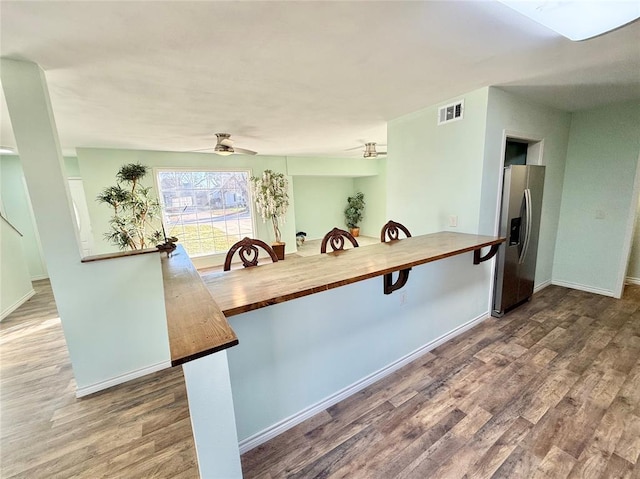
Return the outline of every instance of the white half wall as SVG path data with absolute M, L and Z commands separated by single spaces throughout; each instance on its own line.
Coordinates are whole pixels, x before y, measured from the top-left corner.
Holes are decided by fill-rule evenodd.
M 405 287 L 389 295 L 383 295 L 383 277 L 378 277 L 231 317 L 229 322 L 239 338 L 239 345 L 227 350 L 239 440 L 242 444 L 271 430 L 278 425 L 357 383 L 475 319 L 487 316 L 488 264 L 473 265 L 473 253 L 465 254 L 413 268 Z

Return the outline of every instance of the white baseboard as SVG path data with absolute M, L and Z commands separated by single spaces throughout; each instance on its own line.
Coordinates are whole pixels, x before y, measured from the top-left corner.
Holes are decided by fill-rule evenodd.
M 584 285 L 580 284 L 574 283 L 558 280 L 552 280 L 552 284 L 555 285 L 569 288 L 583 291 L 611 297 L 616 297 L 613 291 Z
M 4 319 L 32 297 L 36 294 L 35 290 L 31 289 L 31 290 L 6 309 L 0 313 L 0 322 Z
M 631 284 L 640 285 L 640 278 L 630 277 L 626 277 L 626 284 Z
M 76 391 L 76 397 L 78 398 L 86 396 L 123 383 L 171 367 L 170 361 L 164 361 L 147 367 L 132 371 L 120 376 L 117 376 L 113 378 L 86 386 L 77 388 Z
M 258 446 L 330 407 L 389 375 L 409 363 L 456 336 L 466 331 L 489 317 L 489 312 L 485 312 L 475 318 L 404 356 L 382 368 L 293 415 L 278 422 L 251 436 L 239 442 L 240 453 L 242 454 Z
M 37 281 L 42 280 L 49 279 L 49 278 L 48 274 L 43 274 L 41 275 L 32 276 L 31 278 L 31 281 Z
M 551 279 L 546 281 L 534 287 L 533 293 L 535 294 L 536 293 L 551 285 L 552 283 Z

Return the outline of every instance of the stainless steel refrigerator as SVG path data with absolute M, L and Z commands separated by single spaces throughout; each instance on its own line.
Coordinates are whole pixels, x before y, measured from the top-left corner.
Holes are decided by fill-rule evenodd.
M 504 168 L 504 175 L 500 221 L 500 236 L 506 237 L 506 241 L 500 248 L 497 254 L 494 289 L 494 297 L 492 315 L 498 317 L 529 299 L 533 293 L 542 202 L 545 170 L 545 166 L 523 165 L 513 165 Z

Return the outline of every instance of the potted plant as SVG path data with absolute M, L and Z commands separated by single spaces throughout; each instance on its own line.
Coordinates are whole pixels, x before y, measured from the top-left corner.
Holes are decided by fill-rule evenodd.
M 288 181 L 286 177 L 283 173 L 277 173 L 267 168 L 259 177 L 250 177 L 256 208 L 264 223 L 268 220 L 272 222 L 275 237 L 275 241 L 272 246 L 279 260 L 284 260 L 285 243 L 281 241 L 281 234 L 279 226 L 285 221 L 285 215 L 289 205 L 288 190 Z
M 148 173 L 148 167 L 140 164 L 126 164 L 121 167 L 117 174 L 117 185 L 104 188 L 96 198 L 96 201 L 110 205 L 113 209 L 113 215 L 109 221 L 110 231 L 104 234 L 106 239 L 117 246 L 122 250 L 130 249 L 134 250 L 147 248 L 149 244 L 153 244 L 165 239 L 160 231 L 154 228 L 153 222 L 159 217 L 160 207 L 158 200 L 150 194 L 152 187 L 143 187 L 139 181 Z
M 357 237 L 360 229 L 358 225 L 362 219 L 365 205 L 364 195 L 361 191 L 352 196 L 348 197 L 347 201 L 348 203 L 344 212 L 345 216 L 346 224 L 348 227 L 352 236 Z

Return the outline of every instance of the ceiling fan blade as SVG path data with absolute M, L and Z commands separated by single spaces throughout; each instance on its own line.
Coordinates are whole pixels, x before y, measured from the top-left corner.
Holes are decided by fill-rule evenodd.
M 211 148 L 197 149 L 193 150 L 189 150 L 186 152 L 196 152 L 213 151 L 214 149 L 214 147 L 209 147 Z
M 252 155 L 256 155 L 257 153 L 258 152 L 246 149 L 234 147 L 234 152 L 237 154 Z

